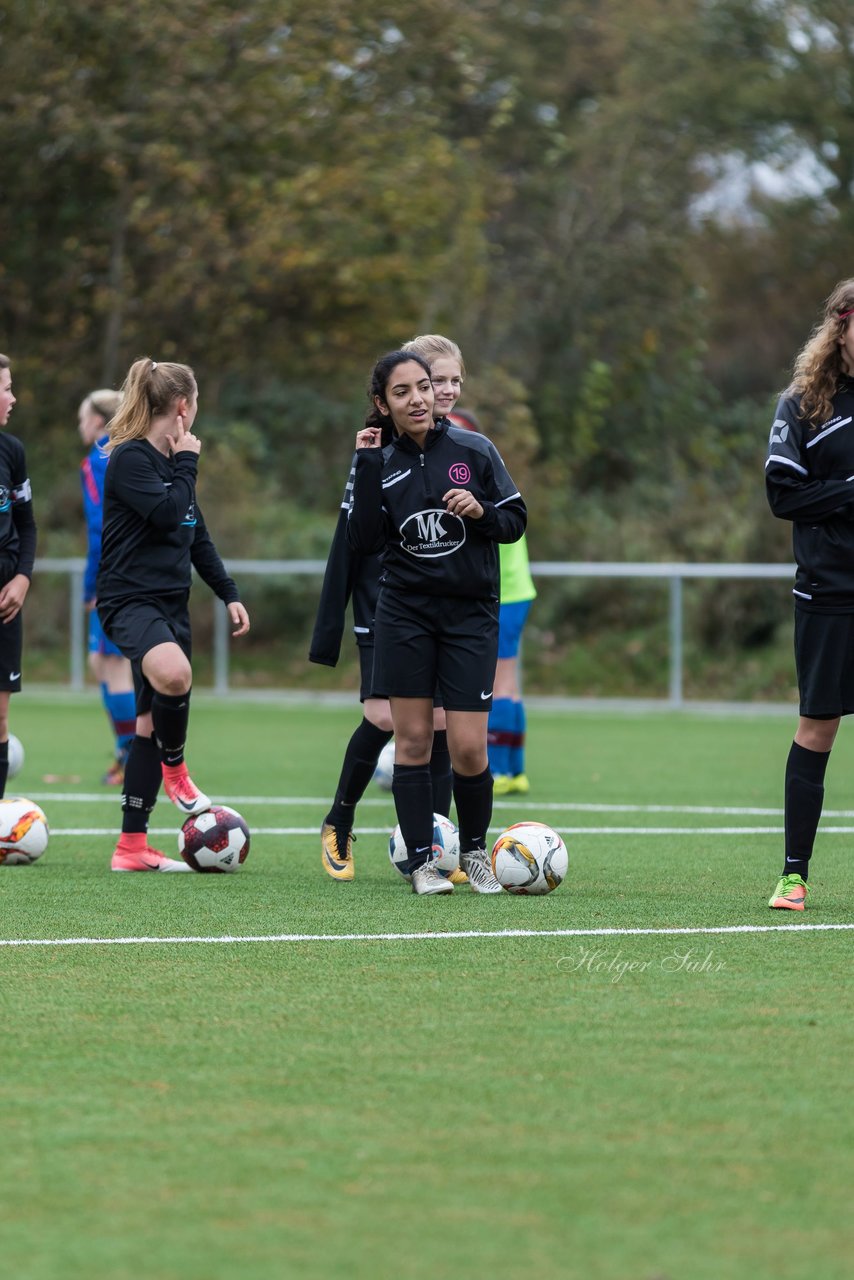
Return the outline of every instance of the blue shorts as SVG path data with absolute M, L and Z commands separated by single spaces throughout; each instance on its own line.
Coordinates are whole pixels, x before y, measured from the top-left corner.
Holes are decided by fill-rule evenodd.
M 499 627 L 498 660 L 518 657 L 522 633 L 532 602 L 530 600 L 499 605 Z
M 90 654 L 98 654 L 102 656 L 122 656 L 120 651 L 105 635 L 96 609 L 94 607 L 89 614 L 88 641 L 88 650 Z

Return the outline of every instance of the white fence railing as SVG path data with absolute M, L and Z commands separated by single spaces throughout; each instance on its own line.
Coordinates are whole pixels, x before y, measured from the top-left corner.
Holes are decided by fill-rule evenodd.
M 676 708 L 684 702 L 683 642 L 683 584 L 686 580 L 707 579 L 732 580 L 793 579 L 794 567 L 788 564 L 747 563 L 620 562 L 531 562 L 534 578 L 655 579 L 667 582 L 669 590 L 669 650 L 668 703 Z M 85 562 L 82 558 L 43 558 L 36 562 L 35 570 L 67 573 L 69 580 L 70 652 L 69 657 L 69 679 L 72 690 L 83 689 L 85 675 L 86 619 L 83 603 L 83 578 Z M 302 576 L 321 577 L 325 568 L 324 560 L 295 559 L 291 560 L 227 560 L 226 567 L 239 581 L 248 576 Z M 215 601 L 213 637 L 213 686 L 215 693 L 229 692 L 229 627 L 226 611 Z

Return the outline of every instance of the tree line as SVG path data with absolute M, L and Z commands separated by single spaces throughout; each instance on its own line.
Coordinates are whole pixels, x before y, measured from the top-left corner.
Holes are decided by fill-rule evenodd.
M 420 331 L 447 331 L 461 343 L 470 374 L 463 397 L 496 440 L 529 499 L 534 555 L 578 559 L 786 559 L 789 539 L 766 512 L 760 469 L 773 401 L 825 295 L 850 269 L 854 190 L 853 14 L 845 0 L 419 0 L 403 6 L 365 0 L 188 0 L 183 4 L 10 0 L 0 17 L 3 141 L 0 343 L 13 358 L 18 405 L 13 426 L 26 441 L 41 502 L 42 549 L 59 554 L 79 547 L 75 406 L 94 385 L 116 385 L 136 355 L 189 361 L 198 373 L 206 447 L 201 485 L 227 555 L 323 554 L 375 356 Z M 742 641 L 761 624 L 746 607 Z

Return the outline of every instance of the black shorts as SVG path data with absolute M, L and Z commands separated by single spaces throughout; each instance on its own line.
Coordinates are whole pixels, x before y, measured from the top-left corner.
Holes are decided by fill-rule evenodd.
M 0 624 L 0 691 L 14 693 L 21 691 L 21 668 L 23 631 L 21 610 L 10 622 Z
M 375 650 L 373 672 L 374 696 L 434 698 L 437 691 L 447 711 L 490 711 L 498 645 L 498 601 L 391 592 L 381 587 L 375 615 Z
M 796 664 L 800 702 L 799 711 L 802 716 L 815 719 L 832 719 L 854 713 L 854 613 L 837 614 L 817 613 L 796 609 L 794 635 Z
M 174 597 L 144 597 L 110 609 L 99 602 L 99 613 L 103 629 L 108 638 L 131 662 L 136 698 L 137 716 L 150 712 L 153 689 L 143 674 L 141 664 L 146 653 L 160 643 L 177 643 L 190 661 L 192 654 L 191 633 L 187 594 Z
M 377 697 L 373 690 L 374 643 L 358 645 L 360 668 L 360 702 Z
M 374 653 L 375 647 L 373 641 L 369 644 L 359 644 L 360 676 L 360 700 L 363 704 L 368 699 L 384 698 L 385 696 L 374 692 L 373 674 L 374 670 Z M 443 703 L 440 692 L 436 690 L 433 696 L 434 707 L 441 707 Z

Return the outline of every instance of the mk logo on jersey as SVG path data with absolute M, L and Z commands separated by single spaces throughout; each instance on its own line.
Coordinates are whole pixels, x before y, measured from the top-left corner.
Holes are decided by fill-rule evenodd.
M 401 527 L 401 545 L 404 550 L 418 557 L 436 557 L 451 554 L 460 548 L 465 541 L 466 535 L 465 525 L 461 518 L 442 509 L 430 509 L 412 514 Z
M 5 486 L 0 486 L 0 511 L 7 511 L 11 506 L 11 491 Z
M 187 526 L 194 527 L 197 522 L 195 511 L 195 503 L 192 502 L 182 522 L 182 525 Z
M 431 511 L 433 512 L 417 513 L 414 518 L 416 522 L 419 539 L 423 542 L 435 542 L 445 538 L 447 532 L 442 524 L 443 512 Z

